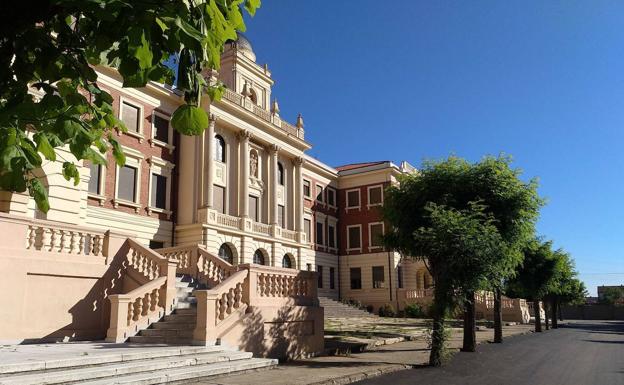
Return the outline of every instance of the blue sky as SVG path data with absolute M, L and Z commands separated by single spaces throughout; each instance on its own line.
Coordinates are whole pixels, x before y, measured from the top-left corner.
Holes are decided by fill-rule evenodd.
M 346 163 L 377 160 L 408 161 L 417 166 L 426 158 L 439 158 L 454 154 L 474 161 L 487 154 L 509 153 L 527 177 L 540 178 L 540 194 L 548 199 L 537 228 L 540 233 L 571 253 L 592 296 L 598 284 L 624 284 L 623 242 L 624 232 L 624 180 L 623 175 L 624 109 L 624 1 L 408 1 L 386 2 L 367 0 L 324 1 L 264 0 L 255 18 L 248 21 L 248 35 L 260 63 L 268 63 L 276 83 L 272 93 L 280 103 L 282 117 L 294 123 L 298 111 L 304 115 L 307 138 L 314 146 L 310 154 L 333 166 Z

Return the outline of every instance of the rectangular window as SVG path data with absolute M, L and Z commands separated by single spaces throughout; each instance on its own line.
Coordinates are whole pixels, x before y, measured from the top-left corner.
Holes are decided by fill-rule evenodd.
M 369 235 L 370 239 L 369 240 L 371 248 L 379 248 L 383 246 L 382 239 L 383 234 L 384 230 L 384 226 L 383 223 L 374 223 L 369 225 Z
M 94 194 L 101 194 L 100 186 L 101 186 L 100 182 L 101 182 L 100 178 L 101 174 L 101 165 L 93 163 L 91 163 L 89 167 L 90 167 L 90 178 L 88 188 L 88 192 Z
M 348 243 L 347 248 L 350 249 L 357 249 L 361 248 L 361 227 L 359 226 L 349 226 L 348 228 L 347 226 L 348 238 Z
M 347 208 L 353 208 L 360 207 L 360 193 L 359 189 L 355 190 L 347 191 Z
M 361 273 L 361 268 L 350 268 L 350 285 L 351 289 L 355 290 L 360 289 L 362 288 Z
M 329 270 L 329 281 L 330 289 L 335 289 L 335 269 L 334 267 L 330 267 Z
M 249 215 L 252 220 L 256 222 L 258 222 L 259 217 L 258 208 L 258 197 L 249 195 L 249 208 L 248 206 L 249 211 Z
M 330 188 L 326 188 L 327 194 L 327 201 L 328 205 L 332 206 L 336 206 L 336 199 L 335 194 L 336 196 L 336 192 L 334 189 Z
M 331 248 L 335 248 L 336 246 L 335 235 L 336 237 L 335 230 L 335 226 L 331 224 L 329 224 L 328 227 L 328 247 Z
M 122 122 L 127 126 L 128 131 L 138 133 L 140 130 L 140 108 L 130 104 L 126 102 L 122 102 Z
M 303 192 L 304 196 L 310 198 L 311 196 L 311 184 L 309 180 L 303 180 Z
M 320 202 L 324 202 L 323 189 L 323 187 L 318 185 L 316 185 L 316 200 Z
M 324 224 L 321 222 L 317 222 L 316 225 L 316 244 L 319 245 L 324 245 Z
M 318 281 L 318 288 L 323 288 L 323 266 L 319 265 L 317 265 Z
M 160 241 L 150 240 L 149 243 L 149 248 L 152 249 L 159 249 L 164 247 L 164 242 Z
M 151 199 L 151 206 L 161 209 L 166 209 L 167 183 L 167 177 L 157 174 L 152 174 Z
M 118 198 L 129 201 L 134 202 L 136 201 L 136 195 L 137 169 L 138 168 L 126 165 L 120 168 L 119 167 L 118 188 Z
M 225 188 L 221 186 L 213 185 L 213 200 L 214 208 L 217 212 L 225 214 Z
M 277 215 L 278 225 L 283 228 L 285 227 L 285 207 L 282 205 L 278 205 L 278 210 Z
M 384 267 L 382 266 L 373 266 L 372 269 L 373 284 L 373 288 L 385 288 Z
M 309 244 L 310 243 L 312 242 L 311 235 L 311 221 L 308 219 L 304 219 L 304 231 L 306 236 L 306 240 Z
M 382 186 L 376 186 L 374 187 L 370 187 L 368 190 L 369 197 L 368 198 L 368 202 L 369 206 L 380 205 L 383 203 L 383 193 Z
M 153 113 L 153 131 L 154 129 L 153 137 L 157 140 L 168 144 L 169 138 L 169 120 L 168 120 L 161 116 Z

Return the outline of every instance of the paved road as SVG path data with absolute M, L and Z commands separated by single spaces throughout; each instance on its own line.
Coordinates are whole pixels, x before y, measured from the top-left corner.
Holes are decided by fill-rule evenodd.
M 477 353 L 459 353 L 443 368 L 419 368 L 401 371 L 359 382 L 357 384 L 376 384 L 399 385 L 403 384 L 442 385 L 525 385 L 624 385 L 624 321 L 576 321 L 569 323 L 566 327 L 542 333 L 512 337 L 501 345 L 493 344 L 479 345 Z

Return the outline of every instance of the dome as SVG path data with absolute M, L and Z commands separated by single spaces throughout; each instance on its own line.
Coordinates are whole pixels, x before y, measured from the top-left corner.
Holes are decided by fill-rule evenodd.
M 253 50 L 252 46 L 250 42 L 246 36 L 239 32 L 236 33 L 238 37 L 236 42 L 236 46 L 239 51 L 246 57 L 253 61 L 257 60 L 256 59 L 256 56 Z

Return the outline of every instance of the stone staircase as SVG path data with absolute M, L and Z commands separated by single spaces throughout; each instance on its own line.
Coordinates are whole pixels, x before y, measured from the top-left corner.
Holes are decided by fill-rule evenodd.
M 68 357 L 57 357 L 43 361 L 37 361 L 31 358 L 27 361 L 18 363 L 0 363 L 0 384 L 5 385 L 46 384 L 64 384 L 73 383 L 94 385 L 123 384 L 137 384 L 188 383 L 196 379 L 231 373 L 271 368 L 277 365 L 277 360 L 253 358 L 251 353 L 229 350 L 220 346 L 200 347 L 187 346 L 183 347 L 113 344 L 120 348 L 113 347 L 93 353 Z
M 193 333 L 196 323 L 196 299 L 192 292 L 197 289 L 204 289 L 207 287 L 188 275 L 180 275 L 176 277 L 176 308 L 171 315 L 167 315 L 161 320 L 152 324 L 149 328 L 142 330 L 135 336 L 129 337 L 128 342 L 135 343 L 169 344 L 190 345 L 192 342 Z
M 377 317 L 377 316 L 364 310 L 361 310 L 357 308 L 332 299 L 327 297 L 323 297 L 319 296 L 319 302 L 320 306 L 324 308 L 325 318 L 354 318 L 373 317 Z

